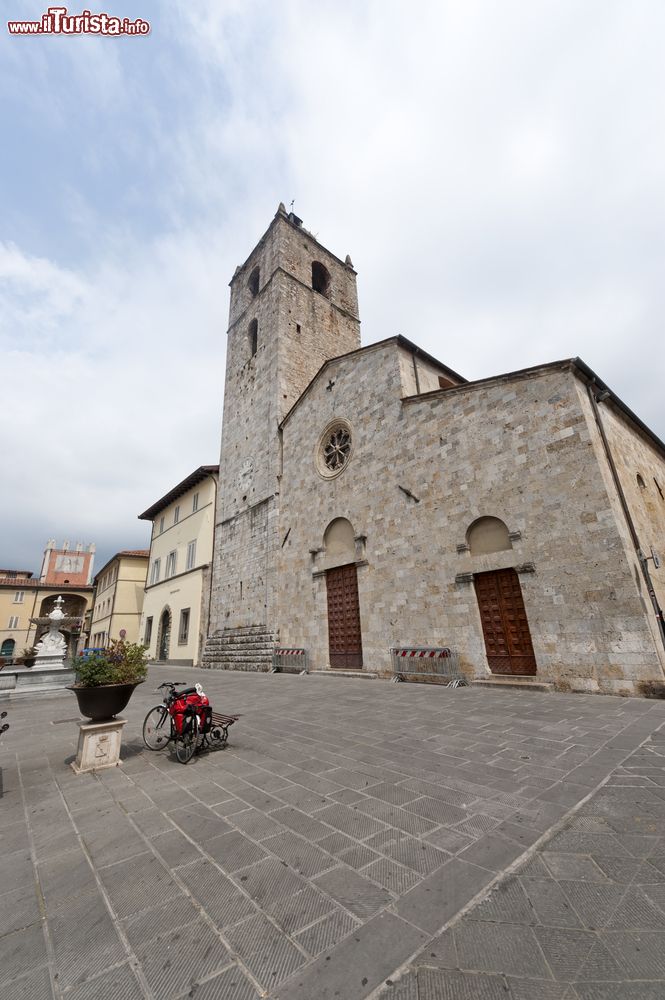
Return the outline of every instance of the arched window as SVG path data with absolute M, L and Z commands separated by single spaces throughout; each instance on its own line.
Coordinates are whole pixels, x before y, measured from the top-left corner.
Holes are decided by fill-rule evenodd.
M 640 490 L 644 490 L 646 489 L 646 485 L 644 480 L 642 476 L 638 473 L 636 477 L 637 483 Z
M 260 269 L 257 265 L 252 271 L 248 280 L 248 288 L 253 298 L 258 294 L 260 281 Z
M 248 339 L 250 350 L 250 358 L 254 356 L 257 352 L 258 342 L 258 323 L 257 319 L 253 319 L 249 325 L 248 330 Z
M 467 532 L 467 542 L 472 555 L 487 554 L 512 549 L 512 543 L 510 539 L 508 529 L 504 522 L 497 518 L 488 516 L 477 519 L 469 528 Z
M 5 639 L 2 643 L 0 650 L 0 656 L 5 657 L 12 657 L 14 653 L 15 645 L 15 639 Z
M 329 565 L 331 560 L 338 565 L 354 562 L 355 558 L 355 534 L 352 524 L 345 518 L 337 518 L 330 522 L 324 533 L 324 544 L 326 552 L 326 561 Z
M 312 262 L 312 286 L 313 290 L 318 292 L 327 298 L 330 298 L 330 287 L 331 279 L 330 274 L 326 267 L 318 261 Z

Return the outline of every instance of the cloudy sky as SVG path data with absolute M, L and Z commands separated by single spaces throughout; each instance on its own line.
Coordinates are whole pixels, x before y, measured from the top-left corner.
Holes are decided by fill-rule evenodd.
M 229 279 L 270 222 L 279 202 L 292 202 L 308 229 L 341 258 L 350 253 L 357 268 L 364 344 L 401 332 L 471 379 L 579 354 L 660 436 L 665 437 L 663 368 L 665 108 L 665 4 L 660 0 L 422 0 L 417 4 L 387 0 L 110 0 L 105 12 L 150 21 L 149 37 L 13 37 L 0 25 L 0 93 L 3 125 L 0 163 L 1 525 L 0 566 L 38 570 L 46 539 L 97 542 L 97 568 L 117 550 L 147 545 L 148 529 L 136 516 L 197 466 L 218 461 Z M 4 17 L 38 19 L 47 7 L 38 0 L 5 0 Z

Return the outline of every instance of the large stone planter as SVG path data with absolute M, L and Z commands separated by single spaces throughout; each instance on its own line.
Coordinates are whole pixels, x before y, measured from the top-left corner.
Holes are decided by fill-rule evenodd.
M 74 684 L 67 687 L 75 693 L 81 714 L 95 722 L 99 722 L 113 718 L 126 707 L 137 684 L 126 684 L 104 685 L 89 687 L 78 686 Z

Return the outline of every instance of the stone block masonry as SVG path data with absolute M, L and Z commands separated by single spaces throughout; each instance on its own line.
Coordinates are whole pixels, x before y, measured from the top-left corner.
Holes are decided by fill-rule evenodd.
M 468 678 L 486 680 L 492 673 L 525 674 L 567 690 L 633 694 L 665 683 L 665 651 L 655 608 L 665 604 L 665 583 L 644 569 L 652 548 L 665 550 L 665 447 L 608 391 L 599 394 L 604 430 L 614 455 L 622 488 L 618 490 L 587 387 L 599 381 L 578 358 L 469 383 L 400 336 L 360 348 L 355 270 L 325 249 L 281 205 L 273 222 L 232 281 L 214 569 L 206 665 L 260 670 L 270 667 L 265 644 L 277 636 L 281 645 L 306 648 L 312 670 L 343 666 L 391 675 L 390 646 L 452 646 Z M 345 459 L 336 471 L 325 466 L 326 434 L 345 434 Z M 500 527 L 502 541 L 472 545 L 475 528 L 491 521 Z
M 209 632 L 216 641 L 208 643 L 203 661 L 208 665 L 219 664 L 214 651 L 225 648 L 224 664 L 247 662 L 245 636 L 241 632 L 235 655 L 232 642 L 233 629 L 260 628 L 266 635 L 277 634 L 277 559 L 279 550 L 282 447 L 279 423 L 327 359 L 360 346 L 354 270 L 329 252 L 280 208 L 271 226 L 233 280 L 229 322 L 213 586 Z M 322 264 L 330 279 L 325 295 L 313 288 L 313 263 Z M 253 670 L 263 660 L 252 658 Z
M 364 662 L 388 674 L 390 645 L 450 645 L 458 649 L 466 672 L 473 677 L 487 677 L 485 648 L 473 578 L 474 574 L 517 566 L 536 658 L 538 676 L 575 689 L 633 692 L 642 681 L 662 679 L 659 656 L 613 504 L 592 443 L 592 431 L 578 395 L 576 377 L 567 365 L 401 400 L 397 346 L 389 343 L 333 363 L 285 423 L 282 522 L 292 530 L 280 556 L 281 601 L 279 618 L 281 642 L 299 642 L 309 648 L 312 667 L 326 666 L 326 577 L 313 574 L 311 551 L 320 550 L 327 525 L 336 517 L 345 517 L 366 540 L 364 565 L 357 565 Z M 346 470 L 331 482 L 322 482 L 312 458 L 319 434 L 333 413 L 346 417 L 352 429 L 355 450 Z M 502 519 L 514 538 L 508 551 L 472 556 L 466 544 L 468 527 L 482 515 Z

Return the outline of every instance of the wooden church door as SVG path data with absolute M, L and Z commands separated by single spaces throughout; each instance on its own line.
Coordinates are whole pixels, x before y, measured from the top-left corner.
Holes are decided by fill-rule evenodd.
M 492 673 L 507 675 L 536 675 L 536 663 L 518 575 L 512 568 L 474 575 L 474 582 L 481 618 L 489 668 Z
M 362 667 L 362 647 L 357 576 L 357 570 L 355 564 L 350 564 L 328 570 L 326 574 L 328 615 L 330 667 L 335 668 L 347 668 L 358 669 Z

